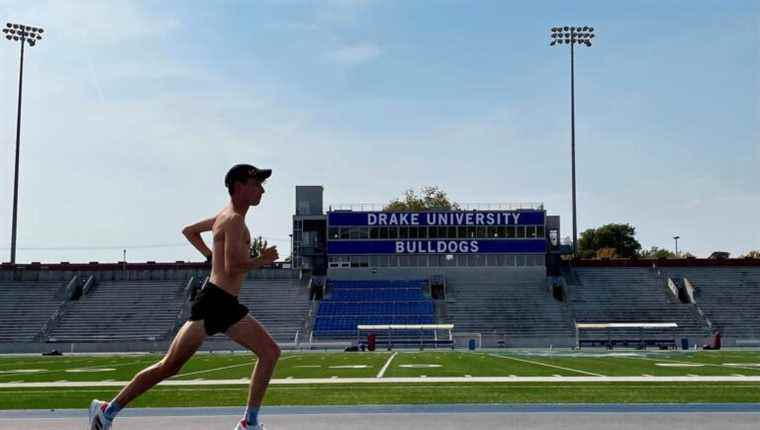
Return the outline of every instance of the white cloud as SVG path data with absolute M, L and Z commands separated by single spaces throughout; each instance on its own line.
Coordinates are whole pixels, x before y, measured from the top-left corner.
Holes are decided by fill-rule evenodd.
M 326 58 L 341 65 L 350 66 L 358 65 L 372 60 L 381 55 L 381 48 L 371 43 L 363 42 L 345 46 L 326 54 Z

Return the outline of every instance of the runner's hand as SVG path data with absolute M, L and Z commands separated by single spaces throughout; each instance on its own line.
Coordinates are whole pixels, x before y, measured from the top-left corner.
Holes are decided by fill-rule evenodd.
M 266 266 L 270 265 L 276 261 L 279 257 L 279 255 L 276 246 L 271 247 L 267 247 L 264 241 L 264 246 L 261 251 L 261 256 L 260 254 L 259 260 L 261 261 L 262 265 Z

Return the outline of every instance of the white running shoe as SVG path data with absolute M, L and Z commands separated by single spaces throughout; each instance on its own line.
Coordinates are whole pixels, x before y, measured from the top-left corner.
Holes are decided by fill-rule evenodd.
M 90 430 L 110 430 L 113 421 L 107 419 L 104 414 L 105 411 L 108 406 L 108 402 L 101 401 L 96 399 L 91 402 L 89 409 L 89 414 Z
M 255 426 L 249 426 L 245 418 L 241 420 L 240 420 L 234 430 L 265 430 L 264 426 L 260 423 Z

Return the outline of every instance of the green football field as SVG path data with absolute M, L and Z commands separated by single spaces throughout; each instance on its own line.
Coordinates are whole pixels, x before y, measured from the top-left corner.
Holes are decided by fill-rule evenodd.
M 265 403 L 272 405 L 317 405 L 455 403 L 689 403 L 760 402 L 760 351 L 681 352 L 603 351 L 594 352 L 493 350 L 469 352 L 444 351 L 351 353 L 335 352 L 286 352 L 280 359 Z M 25 356 L 0 357 L 0 409 L 83 408 L 93 398 L 111 399 L 136 372 L 160 359 L 159 355 L 134 354 L 130 355 L 66 355 L 57 357 Z M 179 373 L 133 403 L 133 407 L 177 406 L 235 406 L 245 403 L 248 382 L 255 360 L 249 353 L 196 354 Z

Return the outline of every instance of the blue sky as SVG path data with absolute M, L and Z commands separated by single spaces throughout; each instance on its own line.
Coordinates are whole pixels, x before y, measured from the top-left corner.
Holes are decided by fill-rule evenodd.
M 128 261 L 173 261 L 199 258 L 179 233 L 183 225 L 213 214 L 228 200 L 221 180 L 229 166 L 240 161 L 275 169 L 262 205 L 249 214 L 248 223 L 254 234 L 267 237 L 287 256 L 295 185 L 324 185 L 326 203 L 384 203 L 420 185 L 440 185 L 456 201 L 467 203 L 538 201 L 563 218 L 563 235 L 570 235 L 569 53 L 566 47 L 548 47 L 549 28 L 556 25 L 593 25 L 597 44 L 576 51 L 576 128 L 579 231 L 609 222 L 632 223 L 643 246 L 673 247 L 672 234 L 680 234 L 679 247 L 702 257 L 721 249 L 737 254 L 760 248 L 760 172 L 760 3 L 751 1 L 513 2 L 335 0 L 337 1 L 248 1 L 244 2 L 44 2 L 0 1 L 2 19 L 46 28 L 45 39 L 25 55 L 19 247 L 17 261 L 117 261 L 126 246 Z M 1 50 L 0 105 L 0 260 L 8 261 L 9 252 L 19 46 L 6 42 Z

